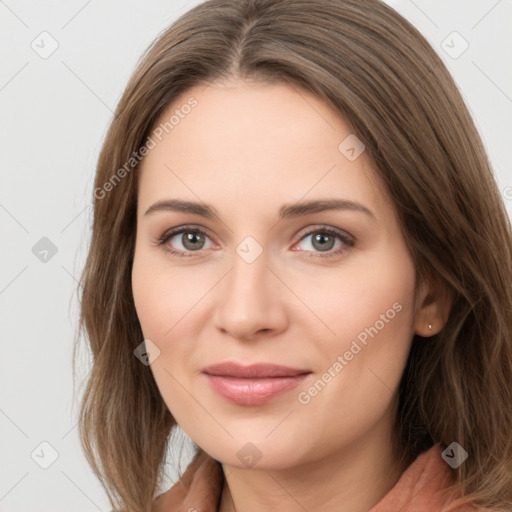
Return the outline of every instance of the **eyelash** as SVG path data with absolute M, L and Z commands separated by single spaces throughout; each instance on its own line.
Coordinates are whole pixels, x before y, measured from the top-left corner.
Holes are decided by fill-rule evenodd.
M 334 236 L 344 244 L 335 251 L 323 253 L 312 251 L 304 251 L 310 253 L 312 252 L 316 254 L 307 256 L 312 257 L 328 258 L 337 256 L 344 252 L 355 245 L 355 240 L 346 235 L 342 232 L 328 226 L 321 226 L 304 234 L 299 241 L 299 242 L 314 234 L 326 234 Z M 192 226 L 184 226 L 165 232 L 157 239 L 156 246 L 163 246 L 176 235 L 186 232 L 191 232 L 201 234 L 208 236 L 208 235 L 203 229 Z M 186 252 L 166 247 L 166 250 L 172 255 L 186 258 L 193 257 L 193 252 L 199 252 L 202 250 L 194 251 L 188 251 Z

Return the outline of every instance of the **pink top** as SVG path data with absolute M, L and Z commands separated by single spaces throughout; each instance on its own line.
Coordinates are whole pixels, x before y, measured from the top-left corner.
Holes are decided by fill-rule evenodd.
M 442 450 L 440 445 L 435 445 L 418 456 L 402 475 L 396 484 L 369 512 L 476 512 L 480 510 L 466 498 L 453 499 L 446 493 L 446 488 L 454 482 L 454 477 L 448 465 L 441 457 Z M 217 461 L 201 450 L 190 464 L 180 479 L 168 491 L 156 497 L 154 512 L 218 512 L 223 484 L 223 474 L 222 469 Z

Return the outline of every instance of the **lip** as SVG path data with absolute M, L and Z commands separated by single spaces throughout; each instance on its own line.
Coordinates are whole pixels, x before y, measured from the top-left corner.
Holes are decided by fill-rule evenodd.
M 294 377 L 300 374 L 311 373 L 310 370 L 302 369 L 298 369 L 270 363 L 257 363 L 249 365 L 244 365 L 233 362 L 224 362 L 203 368 L 201 372 L 214 376 L 232 377 L 250 379 L 277 377 Z
M 286 392 L 298 386 L 312 372 L 308 370 L 298 369 L 267 363 L 259 363 L 246 366 L 231 362 L 225 362 L 204 368 L 202 372 L 207 378 L 209 384 L 215 392 L 230 402 L 248 406 L 261 405 Z

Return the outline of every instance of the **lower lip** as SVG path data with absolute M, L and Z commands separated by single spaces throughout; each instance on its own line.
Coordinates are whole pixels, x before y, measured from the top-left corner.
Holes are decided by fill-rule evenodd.
M 264 378 L 240 378 L 220 376 L 216 376 L 205 374 L 212 389 L 218 394 L 234 404 L 251 406 L 265 404 L 275 397 L 284 393 L 298 386 L 310 374 L 302 374 L 295 376 Z

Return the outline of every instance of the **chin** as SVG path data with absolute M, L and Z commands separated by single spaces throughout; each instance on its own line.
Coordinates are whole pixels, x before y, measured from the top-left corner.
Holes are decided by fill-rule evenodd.
M 242 441 L 240 437 L 221 443 L 212 443 L 210 437 L 206 443 L 201 443 L 195 440 L 196 444 L 212 457 L 222 463 L 231 466 L 241 469 L 278 470 L 292 467 L 308 460 L 308 455 L 302 450 L 298 450 L 297 446 L 303 446 L 299 440 L 295 441 L 292 437 L 288 435 L 285 444 L 280 438 L 268 439 L 260 434 L 244 437 Z

